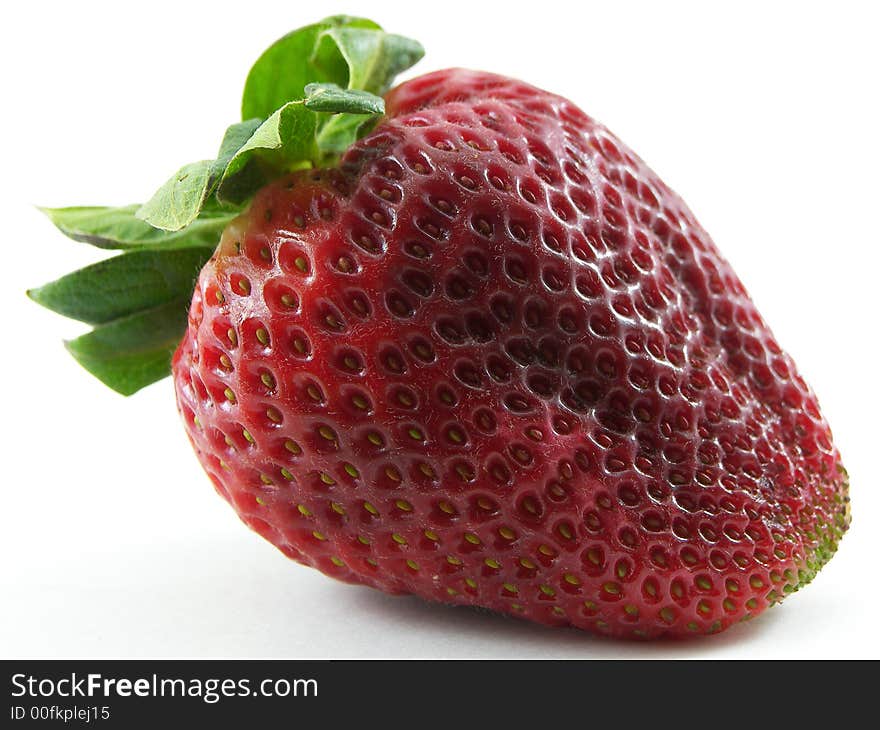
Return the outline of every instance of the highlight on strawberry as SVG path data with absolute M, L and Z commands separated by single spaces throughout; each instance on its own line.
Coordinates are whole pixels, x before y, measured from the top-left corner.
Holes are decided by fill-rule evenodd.
M 289 557 L 337 579 L 451 604 L 477 606 L 530 620 L 630 638 L 714 633 L 760 613 L 808 583 L 831 557 L 849 522 L 848 478 L 816 398 L 761 317 L 739 279 L 683 201 L 619 139 L 565 98 L 496 74 L 449 68 L 392 86 L 395 76 L 421 59 L 422 46 L 360 18 L 334 17 L 283 36 L 257 60 L 245 82 L 241 120 L 228 127 L 216 157 L 182 166 L 144 205 L 46 209 L 47 216 L 66 236 L 118 254 L 28 292 L 41 305 L 94 327 L 66 345 L 82 366 L 124 396 L 171 374 L 185 430 L 214 487 L 246 523 Z

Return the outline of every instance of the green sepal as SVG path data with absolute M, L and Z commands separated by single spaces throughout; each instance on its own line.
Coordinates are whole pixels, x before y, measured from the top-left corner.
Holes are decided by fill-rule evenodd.
M 358 23 L 336 23 L 322 34 L 316 55 L 319 65 L 328 56 L 332 59 L 334 55 L 332 45 L 344 59 L 348 72 L 347 83 L 335 82 L 348 88 L 364 90 L 381 96 L 390 88 L 396 76 L 417 63 L 424 55 L 424 49 L 420 43 L 407 37 L 386 33 L 378 26 L 370 28 Z
M 230 160 L 220 181 L 217 193 L 218 200 L 226 204 L 240 204 L 258 187 L 272 177 L 297 169 L 311 167 L 313 160 L 320 156 L 316 143 L 317 115 L 305 107 L 301 100 L 285 104 L 264 121 Z M 248 184 L 243 185 L 241 175 L 252 161 L 258 164 L 250 166 L 250 174 L 246 179 Z
M 108 386 L 122 395 L 130 395 L 170 374 L 171 358 L 185 329 L 190 297 L 168 302 L 156 308 L 139 312 L 98 327 L 86 334 L 65 343 L 68 350 L 83 367 Z
M 157 228 L 169 231 L 178 231 L 190 224 L 198 215 L 207 197 L 212 165 L 211 160 L 202 160 L 182 167 L 155 193 L 151 199 L 137 210 L 137 217 Z
M 216 159 L 212 164 L 212 180 L 218 184 L 229 163 L 240 149 L 244 146 L 262 124 L 263 120 L 259 118 L 251 118 L 229 126 L 225 133 Z
M 226 129 L 216 160 L 204 160 L 186 165 L 179 170 L 155 193 L 151 199 L 136 211 L 136 216 L 156 228 L 172 232 L 181 230 L 192 223 L 198 216 L 217 187 L 230 162 L 243 145 L 247 143 L 261 123 L 259 119 L 250 119 L 233 125 Z
M 356 138 L 361 127 L 370 116 L 384 114 L 384 100 L 368 92 L 344 89 L 334 84 L 307 84 L 304 99 L 287 103 L 273 113 L 238 150 L 228 163 L 218 185 L 217 198 L 222 204 L 239 205 L 257 188 L 273 177 L 295 170 L 315 166 L 324 161 L 329 153 L 342 153 Z M 314 112 L 328 112 L 336 115 L 325 122 Z M 332 136 L 321 134 L 328 126 Z M 330 123 L 345 120 L 346 125 Z
M 305 86 L 305 93 L 304 106 L 312 111 L 361 115 L 384 114 L 385 110 L 384 99 L 371 93 L 356 89 L 344 89 L 334 83 L 313 83 Z
M 268 180 L 297 169 L 331 164 L 338 155 L 371 127 L 362 118 L 351 121 L 340 117 L 384 114 L 383 95 L 397 74 L 419 61 L 425 51 L 416 41 L 384 32 L 378 25 L 366 19 L 337 16 L 290 33 L 271 46 L 254 64 L 245 84 L 242 105 L 243 122 L 229 128 L 217 158 L 191 163 L 179 169 L 136 214 L 155 227 L 170 231 L 181 230 L 195 220 L 214 194 L 221 204 L 240 205 Z
M 307 83 L 330 82 L 344 88 L 359 89 L 381 96 L 389 89 L 395 76 L 415 64 L 425 53 L 418 41 L 384 32 L 379 25 L 367 19 L 344 16 L 334 16 L 285 35 L 266 50 L 255 63 L 248 74 L 242 100 L 242 118 L 267 117 L 288 101 L 300 98 Z
M 366 135 L 379 121 L 378 117 L 349 114 L 337 114 L 327 121 L 318 132 L 316 137 L 318 146 L 327 159 L 338 158 L 350 147 L 353 141 Z
M 71 239 L 105 249 L 118 250 L 200 248 L 216 246 L 223 229 L 239 212 L 214 208 L 202 210 L 198 218 L 182 231 L 170 232 L 155 228 L 134 215 L 140 206 L 130 205 L 121 207 L 83 206 L 59 208 L 39 208 L 60 231 Z
M 133 251 L 109 258 L 68 274 L 57 280 L 26 292 L 33 301 L 61 315 L 93 325 L 104 324 L 143 311 L 153 309 L 168 302 L 188 296 L 201 269 L 214 252 L 211 248 L 188 248 L 186 249 L 157 251 L 147 250 Z

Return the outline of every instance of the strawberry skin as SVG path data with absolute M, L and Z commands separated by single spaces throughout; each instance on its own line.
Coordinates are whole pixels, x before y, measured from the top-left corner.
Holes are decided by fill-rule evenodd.
M 760 612 L 806 583 L 830 557 L 849 522 L 847 478 L 815 397 L 761 318 L 737 277 L 681 199 L 617 138 L 566 100 L 517 81 L 485 73 L 449 69 L 410 80 L 387 94 L 385 119 L 347 152 L 337 170 L 295 173 L 263 187 L 246 213 L 230 225 L 195 286 L 187 332 L 172 361 L 179 407 L 194 448 L 217 489 L 247 524 L 293 559 L 347 582 L 624 637 L 713 633 Z

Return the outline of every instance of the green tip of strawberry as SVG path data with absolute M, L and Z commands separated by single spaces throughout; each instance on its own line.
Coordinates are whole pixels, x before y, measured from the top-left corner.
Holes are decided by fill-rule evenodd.
M 248 73 L 242 100 L 242 121 L 232 124 L 223 136 L 216 158 L 183 165 L 143 206 L 40 208 L 60 231 L 74 240 L 123 253 L 28 292 L 32 300 L 60 314 L 95 326 L 92 331 L 65 344 L 78 363 L 117 392 L 128 395 L 170 374 L 171 356 L 184 331 L 187 309 L 197 274 L 216 248 L 222 230 L 242 211 L 253 194 L 268 181 L 293 170 L 334 165 L 345 149 L 371 129 L 385 111 L 383 96 L 397 75 L 417 62 L 425 52 L 415 40 L 387 33 L 371 20 L 346 16 L 335 16 L 289 33 L 264 52 Z
M 818 513 L 822 516 L 816 520 L 815 527 L 806 534 L 808 547 L 805 557 L 798 567 L 796 579 L 788 581 L 783 587 L 783 595 L 800 589 L 812 581 L 824 565 L 828 563 L 837 551 L 839 543 L 851 524 L 851 507 L 849 495 L 849 476 L 844 466 L 838 462 L 835 466 L 836 477 L 824 479 L 824 491 L 816 497 L 827 505 Z

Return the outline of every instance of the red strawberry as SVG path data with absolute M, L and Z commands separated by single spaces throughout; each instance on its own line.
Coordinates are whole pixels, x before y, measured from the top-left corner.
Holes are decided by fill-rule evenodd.
M 741 283 L 686 205 L 623 143 L 565 99 L 499 75 L 448 69 L 404 83 L 386 96 L 386 117 L 345 152 L 337 168 L 281 175 L 261 189 L 245 212 L 226 227 L 219 247 L 201 271 L 189 311 L 189 326 L 172 362 L 178 403 L 195 450 L 218 491 L 250 526 L 292 558 L 342 580 L 455 604 L 476 605 L 546 623 L 570 625 L 628 638 L 715 632 L 758 613 L 808 582 L 833 553 L 849 522 L 846 475 L 814 396 L 757 312 Z

